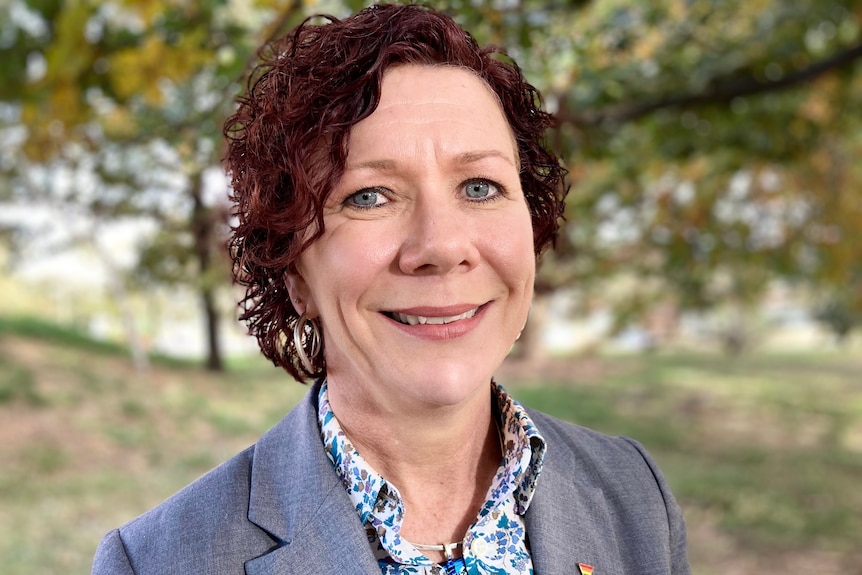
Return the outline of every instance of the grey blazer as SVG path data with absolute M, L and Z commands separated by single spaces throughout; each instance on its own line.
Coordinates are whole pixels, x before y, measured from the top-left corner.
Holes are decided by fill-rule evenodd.
M 316 417 L 317 386 L 313 387 L 302 402 L 253 446 L 229 460 L 145 514 L 106 535 L 97 550 L 92 571 L 93 575 L 264 575 L 380 575 L 358 517 L 321 446 Z M 547 443 L 546 461 L 525 520 L 536 575 L 578 575 L 578 562 L 594 566 L 594 575 L 688 575 L 685 545 L 685 528 L 681 513 L 657 467 L 640 445 L 632 440 L 605 436 L 534 411 L 528 412 Z

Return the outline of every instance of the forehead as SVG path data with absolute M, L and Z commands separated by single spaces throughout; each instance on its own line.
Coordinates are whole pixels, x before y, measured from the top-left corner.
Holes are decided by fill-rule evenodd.
M 391 67 L 384 73 L 380 106 L 385 106 L 395 101 L 401 101 L 412 104 L 433 102 L 448 91 L 465 95 L 470 94 L 471 103 L 487 105 L 502 113 L 502 109 L 499 99 L 488 84 L 473 71 L 463 67 L 444 65 L 402 64 Z M 423 91 L 415 88 L 419 87 L 427 88 Z M 429 91 L 428 87 L 439 89 Z
M 497 96 L 485 82 L 471 71 L 450 66 L 401 65 L 390 69 L 384 74 L 379 104 L 371 115 L 355 125 L 350 133 L 349 156 L 363 155 L 368 147 L 378 148 L 386 142 L 400 146 L 414 146 L 419 143 L 445 145 L 449 148 L 464 146 L 464 150 L 451 149 L 452 152 L 466 152 L 480 140 L 501 148 L 514 162 L 518 155 L 514 137 Z

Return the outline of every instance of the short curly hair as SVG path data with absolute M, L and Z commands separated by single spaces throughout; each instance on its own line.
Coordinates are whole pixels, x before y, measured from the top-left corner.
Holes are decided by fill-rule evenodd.
M 536 257 L 555 239 L 563 211 L 565 172 L 556 155 L 545 149 L 545 132 L 552 124 L 552 116 L 541 110 L 541 95 L 525 80 L 518 66 L 497 47 L 482 47 L 447 15 L 419 5 L 375 5 L 342 20 L 328 16 L 307 19 L 284 38 L 265 45 L 260 52 L 261 61 L 251 76 L 246 93 L 238 99 L 238 110 L 225 122 L 224 133 L 227 140 L 226 168 L 231 178 L 235 221 L 229 243 L 235 281 L 246 288 L 240 319 L 246 322 L 265 356 L 301 382 L 326 372 L 321 353 L 309 371 L 298 358 L 291 334 L 299 318 L 284 284 L 284 274 L 293 271 L 303 249 L 323 233 L 323 205 L 344 171 L 350 128 L 373 113 L 379 103 L 383 78 L 387 68 L 401 64 L 444 65 L 467 69 L 483 80 L 499 100 L 517 144 L 522 188 L 531 213 Z M 306 229 L 316 230 L 306 239 Z

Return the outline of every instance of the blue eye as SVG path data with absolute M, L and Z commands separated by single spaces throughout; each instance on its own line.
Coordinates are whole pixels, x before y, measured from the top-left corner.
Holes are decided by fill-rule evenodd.
M 347 197 L 344 203 L 361 208 L 369 208 L 384 204 L 388 201 L 385 196 L 375 189 L 369 188 L 359 191 Z
M 466 196 L 470 199 L 478 200 L 489 199 L 499 194 L 500 190 L 498 186 L 486 180 L 475 180 L 466 183 L 464 188 Z

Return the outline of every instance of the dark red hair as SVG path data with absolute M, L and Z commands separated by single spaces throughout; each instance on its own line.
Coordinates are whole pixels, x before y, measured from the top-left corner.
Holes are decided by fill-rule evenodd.
M 401 64 L 446 65 L 472 70 L 498 97 L 517 144 L 521 168 L 521 185 L 530 209 L 537 257 L 554 240 L 563 210 L 565 172 L 555 155 L 544 148 L 545 133 L 553 118 L 541 109 L 541 95 L 525 80 L 516 64 L 496 47 L 482 47 L 448 16 L 418 5 L 375 5 L 343 20 L 326 16 L 323 25 L 309 19 L 283 38 L 264 47 L 246 94 L 238 99 L 238 110 L 226 121 L 224 130 L 227 141 L 226 167 L 231 176 L 237 222 L 230 241 L 235 281 L 246 288 L 241 319 L 246 321 L 266 357 L 298 379 L 322 375 L 324 366 L 321 353 L 311 374 L 298 360 L 291 335 L 298 318 L 284 283 L 284 272 L 292 271 L 302 250 L 323 232 L 322 206 L 343 173 L 351 127 L 374 112 L 379 102 L 383 75 L 388 67 Z M 302 242 L 304 232 L 313 224 L 316 234 Z

